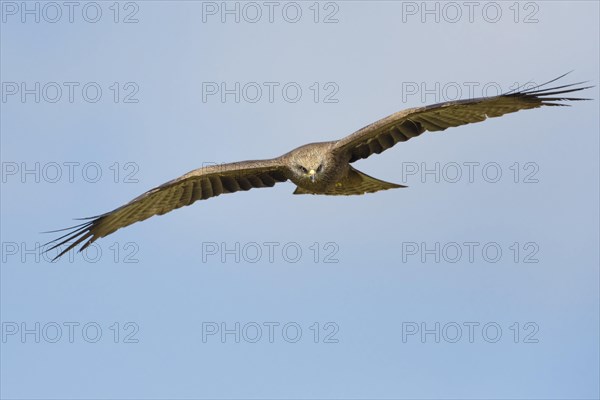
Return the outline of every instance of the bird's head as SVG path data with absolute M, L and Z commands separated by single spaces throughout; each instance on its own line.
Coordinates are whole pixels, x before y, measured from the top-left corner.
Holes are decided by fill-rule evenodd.
M 309 145 L 298 149 L 295 151 L 289 161 L 289 167 L 297 178 L 305 181 L 309 181 L 313 183 L 318 182 L 327 168 L 328 160 L 326 149 L 322 146 L 315 146 Z
M 296 169 L 296 173 L 300 175 L 305 179 L 310 179 L 313 183 L 318 179 L 323 168 L 322 164 L 317 165 L 311 164 L 307 166 L 301 164 L 297 164 L 294 166 Z

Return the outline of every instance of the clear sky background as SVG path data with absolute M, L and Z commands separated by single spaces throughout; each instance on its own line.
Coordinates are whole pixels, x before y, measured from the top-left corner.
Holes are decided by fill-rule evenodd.
M 599 124 L 599 3 L 556 1 L 476 3 L 471 10 L 463 3 L 444 4 L 413 2 L 371 2 L 227 3 L 240 14 L 222 14 L 222 2 L 162 1 L 75 3 L 70 20 L 69 6 L 28 2 L 29 15 L 20 2 L 1 1 L 1 52 L 2 263 L 1 272 L 1 398 L 526 398 L 599 398 Z M 595 99 L 568 107 L 526 111 L 440 133 L 428 133 L 355 165 L 366 173 L 410 188 L 352 197 L 292 196 L 293 184 L 219 197 L 119 230 L 89 250 L 51 263 L 33 249 L 56 236 L 39 232 L 73 225 L 72 219 L 107 212 L 151 188 L 205 164 L 274 157 L 304 143 L 337 139 L 400 109 L 453 99 L 492 94 L 527 82 L 542 83 L 572 69 L 562 83 L 590 80 L 595 87 L 581 95 Z

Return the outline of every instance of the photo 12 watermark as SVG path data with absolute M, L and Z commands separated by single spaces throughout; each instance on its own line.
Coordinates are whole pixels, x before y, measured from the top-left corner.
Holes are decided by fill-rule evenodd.
M 59 259 L 58 263 L 82 263 L 95 264 L 101 262 L 105 262 L 119 264 L 136 264 L 140 262 L 140 246 L 135 242 L 129 241 L 124 243 L 116 242 L 101 243 L 97 242 L 92 243 L 87 247 L 80 251 L 73 249 L 65 254 Z M 53 249 L 54 243 L 47 243 L 43 244 L 39 242 L 32 243 L 12 241 L 3 241 L 1 244 L 1 257 L 2 263 L 7 265 L 31 263 L 45 263 L 54 262 L 54 260 L 60 253 L 68 248 L 73 243 L 67 242 Z
M 403 264 L 423 263 L 421 264 L 433 263 L 437 264 L 444 263 L 454 264 L 458 263 L 481 264 L 496 264 L 502 262 L 507 262 L 515 264 L 536 264 L 540 262 L 540 245 L 534 241 L 502 243 L 494 241 L 450 241 L 444 242 L 438 241 L 432 242 L 418 241 L 404 241 L 400 243 L 401 260 Z
M 100 343 L 129 344 L 139 344 L 139 325 L 135 322 L 110 322 L 106 323 L 94 321 L 48 321 L 44 322 L 36 321 L 2 321 L 1 338 L 3 344 L 19 343 L 24 344 L 34 344 L 47 343 L 51 344 Z
M 525 82 L 514 82 L 509 85 L 504 85 L 498 82 L 479 82 L 475 81 L 453 82 L 418 82 L 413 81 L 409 82 L 402 82 L 401 88 L 402 102 L 416 101 L 424 104 L 437 103 L 486 97 L 496 96 L 513 91 L 522 91 L 532 89 L 539 85 L 535 82 L 531 81 Z
M 472 184 L 476 183 L 493 184 L 501 183 L 524 184 L 540 184 L 540 165 L 534 161 L 515 161 L 511 162 L 501 161 L 444 161 L 424 162 L 406 161 L 401 163 L 401 179 L 404 184 L 419 182 L 424 184 L 439 183 L 449 184 L 464 183 Z
M 0 6 L 0 19 L 3 24 L 17 23 L 54 24 L 75 24 L 79 23 L 96 24 L 104 22 L 118 24 L 137 24 L 140 20 L 140 3 L 131 1 L 38 1 L 1 1 Z
M 248 263 L 248 264 L 267 263 L 272 264 L 276 263 L 295 264 L 301 262 L 312 262 L 316 264 L 336 264 L 340 262 L 339 258 L 340 247 L 338 243 L 333 241 L 320 243 L 316 242 L 305 243 L 294 241 L 283 242 L 279 241 L 219 242 L 201 242 L 201 259 L 203 264 Z
M 437 321 L 433 322 L 426 322 L 422 321 L 418 322 L 411 321 L 409 322 L 402 322 L 401 335 L 401 339 L 402 343 L 453 343 L 492 343 L 490 344 L 505 342 L 519 344 L 535 344 L 539 343 L 538 335 L 540 328 L 536 322 L 513 322 L 509 324 L 504 324 L 493 321 L 477 322 L 458 322 L 454 321 L 442 322 Z
M 271 321 L 257 322 L 253 321 L 243 322 L 212 322 L 202 322 L 202 326 L 201 339 L 202 343 L 267 343 L 271 344 L 276 343 L 290 343 L 292 344 L 302 342 L 320 344 L 336 344 L 340 341 L 338 336 L 340 329 L 339 325 L 335 322 L 314 322 L 307 324 L 291 321 Z
M 139 96 L 140 86 L 137 82 L 131 81 L 122 82 L 118 81 L 103 83 L 95 81 L 51 81 L 47 82 L 35 81 L 1 81 L 1 103 L 57 104 L 74 103 L 83 104 L 109 103 L 122 104 L 136 104 L 140 102 Z
M 248 103 L 252 104 L 281 103 L 293 104 L 301 102 L 310 102 L 322 104 L 336 104 L 340 101 L 338 96 L 340 89 L 339 85 L 334 81 L 322 82 L 317 81 L 305 84 L 294 81 L 278 82 L 280 81 L 244 82 L 235 81 L 231 82 L 220 81 L 220 82 L 211 81 L 213 82 L 202 82 L 202 87 L 201 91 L 203 103 Z
M 208 24 L 212 23 L 231 24 L 256 24 L 261 23 L 274 24 L 278 23 L 285 24 L 296 24 L 304 22 L 316 24 L 338 24 L 340 20 L 340 3 L 331 1 L 321 2 L 315 1 L 311 2 L 301 1 L 297 2 L 291 1 L 280 2 L 276 1 L 202 1 L 201 6 L 201 15 L 202 23 Z
M 136 162 L 128 161 L 101 162 L 89 161 L 84 162 L 78 161 L 48 161 L 44 162 L 34 161 L 6 161 L 1 163 L 1 180 L 2 184 L 11 183 L 31 184 L 48 183 L 52 184 L 61 183 L 92 183 L 105 182 L 134 184 L 139 183 L 138 175 L 140 168 Z
M 540 6 L 538 2 L 526 1 L 447 1 L 402 1 L 401 6 L 401 22 L 406 23 L 412 22 L 427 23 L 444 23 L 448 24 L 465 23 L 485 23 L 496 24 L 504 21 L 519 24 L 535 24 L 539 22 Z

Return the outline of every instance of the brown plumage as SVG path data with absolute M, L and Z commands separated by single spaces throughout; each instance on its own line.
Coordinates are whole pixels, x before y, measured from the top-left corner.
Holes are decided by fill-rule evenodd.
M 247 161 L 200 168 L 155 188 L 145 193 L 113 211 L 87 219 L 85 223 L 66 229 L 68 233 L 49 243 L 53 245 L 47 251 L 69 243 L 68 247 L 60 252 L 56 259 L 81 243 L 80 252 L 99 238 L 109 235 L 119 229 L 154 216 L 164 214 L 180 207 L 223 194 L 270 186 L 290 180 L 297 186 L 295 194 L 352 195 L 375 192 L 404 186 L 377 180 L 351 167 L 350 163 L 390 148 L 399 142 L 403 142 L 428 131 L 439 131 L 526 109 L 538 108 L 544 106 L 564 106 L 559 101 L 588 100 L 581 98 L 566 97 L 567 94 L 589 88 L 576 86 L 584 82 L 542 89 L 542 87 L 563 77 L 563 75 L 544 84 L 529 90 L 513 91 L 497 96 L 448 102 L 400 111 L 365 127 L 341 140 L 308 144 L 295 149 L 279 157 L 268 160 Z

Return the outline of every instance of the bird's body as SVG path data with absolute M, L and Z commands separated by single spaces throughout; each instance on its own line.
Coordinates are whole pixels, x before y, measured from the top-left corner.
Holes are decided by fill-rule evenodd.
M 375 192 L 404 186 L 382 181 L 364 174 L 351 166 L 353 162 L 380 153 L 400 142 L 406 141 L 427 131 L 442 131 L 448 128 L 483 121 L 489 117 L 495 117 L 525 109 L 562 105 L 559 101 L 587 100 L 580 98 L 566 97 L 562 95 L 588 88 L 566 85 L 545 89 L 541 87 L 561 77 L 529 90 L 511 92 L 498 96 L 449 102 L 423 107 L 404 110 L 377 121 L 340 140 L 306 144 L 274 159 L 247 161 L 203 167 L 157 187 L 145 193 L 113 211 L 91 218 L 87 222 L 71 228 L 70 232 L 55 240 L 51 250 L 64 244 L 71 243 L 56 258 L 83 242 L 82 250 L 99 238 L 106 236 L 121 228 L 156 215 L 161 215 L 196 201 L 253 188 L 272 187 L 277 183 L 289 180 L 298 186 L 293 194 L 354 195 Z
M 369 193 L 392 188 L 404 187 L 403 186 L 381 181 L 371 177 L 357 170 L 350 165 L 350 156 L 345 152 L 336 151 L 337 141 L 305 144 L 281 156 L 277 162 L 285 166 L 286 175 L 297 187 L 293 194 L 343 195 L 352 195 Z
M 342 182 L 349 173 L 350 167 L 348 160 L 332 151 L 336 142 L 319 142 L 301 146 L 280 157 L 281 163 L 287 167 L 288 177 L 290 181 L 297 185 L 297 194 L 303 194 L 307 193 L 318 194 L 326 194 Z

